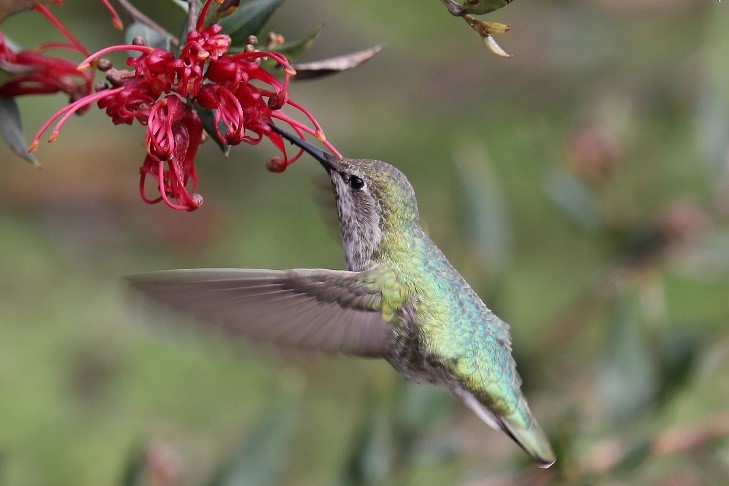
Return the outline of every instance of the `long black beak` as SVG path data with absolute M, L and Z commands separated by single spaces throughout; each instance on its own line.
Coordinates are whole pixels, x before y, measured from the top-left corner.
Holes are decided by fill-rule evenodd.
M 321 163 L 327 171 L 336 171 L 336 168 L 331 161 L 335 157 L 331 154 L 308 142 L 290 133 L 283 130 L 272 123 L 268 125 L 277 133 L 290 142 L 290 143 L 299 147 L 305 151 Z

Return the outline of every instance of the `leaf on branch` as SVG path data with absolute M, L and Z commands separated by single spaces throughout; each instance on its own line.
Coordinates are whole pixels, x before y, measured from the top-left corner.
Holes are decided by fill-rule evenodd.
M 28 152 L 25 138 L 22 127 L 22 122 L 17 104 L 14 98 L 0 97 L 0 130 L 4 139 L 10 148 L 19 156 L 38 167 L 39 163 L 36 157 Z
M 246 3 L 235 11 L 218 22 L 223 28 L 221 33 L 231 36 L 232 46 L 241 46 L 245 44 L 250 35 L 258 35 L 269 19 L 284 0 L 253 0 Z
M 381 51 L 385 47 L 380 44 L 363 50 L 343 55 L 305 63 L 299 63 L 292 66 L 297 72 L 294 80 L 303 80 L 314 79 L 334 74 L 357 67 L 369 60 Z
M 489 13 L 506 6 L 514 0 L 466 0 L 463 4 L 463 13 L 479 15 Z
M 289 43 L 287 43 L 273 49 L 273 51 L 279 52 L 283 54 L 291 61 L 301 56 L 314 42 L 319 35 L 323 26 L 321 25 L 316 27 L 300 40 Z

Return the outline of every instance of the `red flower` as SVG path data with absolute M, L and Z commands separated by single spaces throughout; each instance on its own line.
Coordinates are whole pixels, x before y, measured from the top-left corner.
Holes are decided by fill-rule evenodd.
M 80 72 L 76 69 L 76 64 L 64 58 L 45 55 L 44 52 L 50 49 L 76 49 L 72 46 L 67 44 L 45 44 L 33 50 L 23 50 L 15 52 L 9 47 L 4 36 L 0 32 L 0 65 L 4 70 L 13 74 L 10 80 L 0 85 L 0 97 L 13 97 L 22 95 L 49 94 L 60 92 L 66 92 L 72 101 L 82 97 L 90 93 L 92 89 L 92 75 Z
M 257 144 L 267 137 L 281 153 L 283 157 L 275 157 L 268 165 L 270 170 L 280 172 L 300 157 L 303 151 L 289 158 L 282 138 L 269 127 L 274 118 L 286 122 L 300 136 L 307 133 L 321 140 L 333 153 L 339 154 L 326 140 L 319 124 L 305 108 L 289 99 L 288 84 L 295 72 L 284 55 L 266 50 L 229 54 L 230 37 L 221 33 L 222 27 L 216 24 L 204 28 L 205 16 L 213 0 L 206 0 L 195 29 L 190 31 L 178 57 L 166 50 L 139 45 L 118 45 L 109 47 L 87 57 L 77 68 L 83 70 L 109 52 L 132 50 L 140 53 L 139 57 L 129 57 L 125 63 L 134 70 L 127 71 L 111 70 L 106 74 L 109 85 L 72 103 L 55 114 L 43 125 L 30 146 L 31 151 L 37 148 L 41 136 L 55 122 L 49 141 L 57 137 L 62 126 L 72 114 L 96 102 L 116 124 L 132 124 L 134 120 L 147 127 L 146 145 L 147 156 L 141 169 L 140 192 L 145 201 L 151 203 L 162 201 L 174 209 L 194 210 L 202 204 L 202 197 L 194 193 L 197 180 L 194 158 L 202 140 L 203 127 L 195 106 L 214 111 L 214 124 L 218 139 L 228 145 Z M 267 59 L 272 59 L 283 68 L 284 79 L 280 80 L 260 64 Z M 148 197 L 144 183 L 149 174 L 156 180 L 159 197 Z M 286 106 L 296 109 L 310 121 L 311 127 L 287 115 L 281 109 Z
M 144 201 L 152 204 L 163 200 L 171 208 L 188 210 L 199 207 L 202 203 L 202 196 L 193 192 L 197 184 L 197 175 L 194 160 L 203 132 L 202 123 L 196 112 L 190 109 L 175 95 L 170 95 L 158 101 L 150 111 L 146 144 L 148 154 L 141 169 L 140 193 Z M 147 175 L 151 175 L 156 179 L 160 194 L 157 199 L 151 199 L 146 196 L 145 182 Z M 188 192 L 188 182 L 192 186 Z M 171 201 L 170 196 L 178 202 Z

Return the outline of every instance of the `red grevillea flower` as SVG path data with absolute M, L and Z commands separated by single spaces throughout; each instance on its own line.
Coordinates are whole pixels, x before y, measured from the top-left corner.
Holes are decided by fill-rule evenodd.
M 92 92 L 93 77 L 88 73 L 82 73 L 76 69 L 76 63 L 60 57 L 46 55 L 45 51 L 52 49 L 67 49 L 76 50 L 74 46 L 67 44 L 45 44 L 35 49 L 15 52 L 8 45 L 4 36 L 0 32 L 0 65 L 5 70 L 13 74 L 10 80 L 0 85 L 0 97 L 13 97 L 23 95 L 50 94 L 61 92 L 67 93 L 72 102 Z
M 9 97 L 24 95 L 51 94 L 59 92 L 66 92 L 72 101 L 83 97 L 92 92 L 93 75 L 89 73 L 84 73 L 77 70 L 76 64 L 64 58 L 47 55 L 48 50 L 65 50 L 75 52 L 85 57 L 90 54 L 85 48 L 42 3 L 37 3 L 32 7 L 44 15 L 68 40 L 68 44 L 56 42 L 44 44 L 34 49 L 15 51 L 9 46 L 5 37 L 0 32 L 0 66 L 6 71 L 11 72 L 11 78 L 0 86 L 0 96 Z
M 87 57 L 77 68 L 84 70 L 106 53 L 117 51 L 136 51 L 140 55 L 126 59 L 130 70 L 111 70 L 107 72 L 108 84 L 72 103 L 55 114 L 43 125 L 28 149 L 35 150 L 42 135 L 56 122 L 48 141 L 53 141 L 72 114 L 94 103 L 106 112 L 114 124 L 131 124 L 135 121 L 147 127 L 146 144 L 147 155 L 141 168 L 140 195 L 148 204 L 163 201 L 174 209 L 194 210 L 202 204 L 202 197 L 194 192 L 197 182 L 197 176 L 194 159 L 203 137 L 202 122 L 196 110 L 198 106 L 213 111 L 216 134 L 219 140 L 227 145 L 256 144 L 267 138 L 281 153 L 282 157 L 274 157 L 268 164 L 269 170 L 280 172 L 302 155 L 302 150 L 290 158 L 282 138 L 268 125 L 275 119 L 285 122 L 300 136 L 311 135 L 322 141 L 333 153 L 338 154 L 335 148 L 327 142 L 317 121 L 305 108 L 289 99 L 288 88 L 291 77 L 296 73 L 285 56 L 278 52 L 251 50 L 239 53 L 229 53 L 231 40 L 217 23 L 204 28 L 205 17 L 214 0 L 206 0 L 195 29 L 190 32 L 178 55 L 164 49 L 138 45 L 116 45 L 101 50 Z M 271 59 L 283 68 L 283 80 L 261 66 L 265 59 Z M 145 185 L 148 175 L 155 180 L 159 196 L 149 197 Z M 281 110 L 287 106 L 297 111 L 307 119 L 309 124 L 298 121 Z

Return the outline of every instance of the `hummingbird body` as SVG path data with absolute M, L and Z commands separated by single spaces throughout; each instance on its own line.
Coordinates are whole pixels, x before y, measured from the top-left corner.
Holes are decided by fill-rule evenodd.
M 328 171 L 335 193 L 347 271 L 321 270 L 184 270 L 153 273 L 131 278 L 134 285 L 156 300 L 190 314 L 205 323 L 220 327 L 226 334 L 287 345 L 386 359 L 395 369 L 411 380 L 443 385 L 483 420 L 512 437 L 541 467 L 549 467 L 556 458 L 520 390 L 521 381 L 511 354 L 509 327 L 488 308 L 420 227 L 416 198 L 411 185 L 401 171 L 382 161 L 337 158 L 282 132 L 278 132 L 316 157 Z

